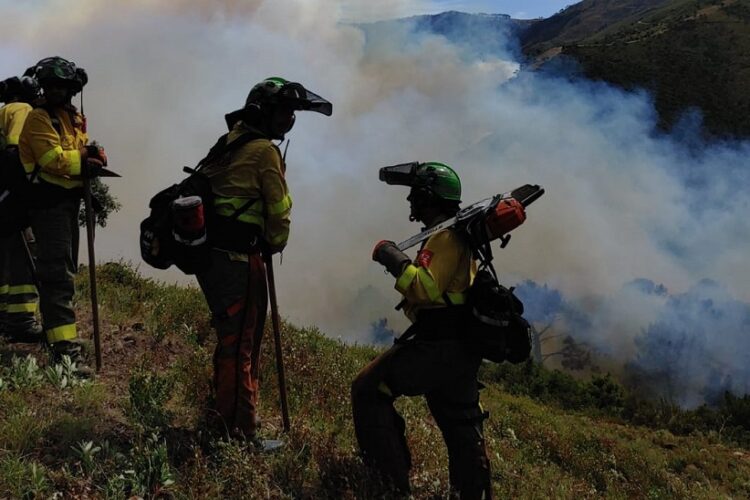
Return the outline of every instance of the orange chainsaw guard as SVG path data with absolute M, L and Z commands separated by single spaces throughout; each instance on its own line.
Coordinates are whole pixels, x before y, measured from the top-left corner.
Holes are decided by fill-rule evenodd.
M 490 242 L 508 233 L 522 224 L 526 218 L 525 210 L 521 203 L 513 198 L 506 198 L 499 201 L 493 210 L 488 215 L 486 219 L 486 225 Z

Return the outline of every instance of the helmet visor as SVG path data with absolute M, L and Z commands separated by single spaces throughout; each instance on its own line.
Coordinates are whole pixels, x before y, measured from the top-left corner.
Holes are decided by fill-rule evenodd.
M 278 97 L 279 102 L 290 105 L 295 110 L 313 111 L 328 116 L 332 116 L 332 103 L 328 101 L 316 94 L 306 89 L 300 83 L 290 82 L 283 86 L 279 92 Z
M 416 172 L 419 162 L 410 162 L 392 166 L 382 167 L 379 172 L 379 180 L 390 185 L 396 185 L 413 186 L 416 179 Z

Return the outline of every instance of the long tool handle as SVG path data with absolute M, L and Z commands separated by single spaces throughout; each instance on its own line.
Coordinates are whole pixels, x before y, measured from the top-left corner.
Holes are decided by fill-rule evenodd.
M 95 220 L 92 205 L 91 180 L 84 177 L 84 200 L 86 215 L 86 223 L 88 250 L 89 270 L 89 277 L 91 297 L 92 315 L 96 364 L 96 371 L 99 372 L 102 366 L 102 361 L 100 339 L 98 305 L 96 282 L 96 265 L 94 249 L 94 238 Z
M 264 258 L 266 265 L 269 294 L 274 334 L 275 350 L 282 415 L 284 432 L 290 431 L 290 422 L 287 398 L 286 382 L 283 361 L 280 329 L 280 325 L 274 275 L 272 256 L 268 253 Z
M 33 256 L 29 247 L 24 230 L 19 233 L 21 239 L 24 250 L 27 266 L 33 282 L 37 289 L 37 293 L 41 293 L 41 286 L 39 281 Z

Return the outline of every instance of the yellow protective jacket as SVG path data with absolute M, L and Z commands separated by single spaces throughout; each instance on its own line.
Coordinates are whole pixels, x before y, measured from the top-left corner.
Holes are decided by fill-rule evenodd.
M 256 200 L 235 217 L 238 222 L 255 225 L 267 243 L 276 249 L 282 249 L 288 242 L 292 202 L 285 178 L 286 167 L 279 149 L 269 139 L 257 138 L 228 153 L 216 161 L 209 163 L 202 172 L 209 177 L 215 197 L 214 210 L 217 216 L 231 217 L 250 200 Z M 244 133 L 259 133 L 239 120 L 230 131 L 227 141 L 228 145 Z
M 69 106 L 53 108 L 54 120 L 59 123 L 60 134 L 56 129 L 50 114 L 43 108 L 36 108 L 29 113 L 19 140 L 19 149 L 21 161 L 27 173 L 33 173 L 36 164 L 40 166 L 39 178 L 47 182 L 66 189 L 82 187 L 80 149 L 87 145 L 88 137 L 85 131 L 85 119 L 71 104 Z
M 415 321 L 417 313 L 423 309 L 444 307 L 448 306 L 443 295 L 447 295 L 453 306 L 465 303 L 467 291 L 473 281 L 477 267 L 470 248 L 464 240 L 453 230 L 445 229 L 431 236 L 419 252 L 415 261 L 407 266 L 397 279 L 395 288 L 405 297 L 404 312 L 411 321 Z
M 26 118 L 33 109 L 30 104 L 19 102 L 13 102 L 5 105 L 0 108 L 0 147 L 13 146 L 17 146 L 19 142 L 20 137 Z

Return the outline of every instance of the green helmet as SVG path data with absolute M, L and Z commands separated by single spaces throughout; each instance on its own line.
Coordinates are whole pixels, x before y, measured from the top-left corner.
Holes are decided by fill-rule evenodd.
M 248 95 L 245 104 L 246 108 L 252 105 L 262 105 L 274 102 L 278 100 L 279 93 L 284 86 L 289 83 L 286 79 L 279 77 L 269 77 L 258 83 L 253 86 Z
M 280 77 L 269 77 L 253 86 L 247 97 L 245 105 L 246 108 L 255 105 L 259 106 L 281 104 L 285 104 L 296 110 L 313 111 L 329 116 L 332 114 L 332 104 L 318 95 L 308 90 L 300 83 L 292 82 Z
M 445 164 L 437 162 L 427 162 L 419 165 L 416 170 L 416 176 L 418 184 L 424 181 L 427 190 L 437 197 L 443 200 L 460 202 L 461 194 L 461 183 L 459 178 L 455 171 L 449 166 Z
M 437 162 L 429 162 L 423 163 L 414 162 L 387 167 L 380 168 L 380 180 L 392 185 L 403 185 L 425 190 L 435 197 L 441 200 L 461 203 L 461 184 L 460 179 L 454 170 L 446 164 Z
M 269 77 L 254 85 L 247 96 L 244 107 L 224 116 L 230 129 L 248 110 L 271 110 L 278 105 L 285 105 L 294 110 L 312 111 L 331 116 L 332 112 L 332 104 L 318 95 L 308 90 L 300 83 L 292 82 L 280 77 Z
M 82 68 L 78 68 L 74 63 L 63 58 L 55 56 L 46 58 L 41 60 L 34 66 L 27 69 L 25 73 L 26 76 L 32 76 L 43 86 L 49 83 L 57 83 L 69 87 L 75 92 L 79 92 L 88 81 L 87 73 Z

